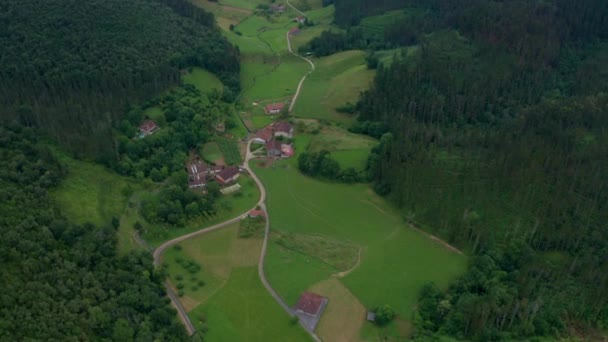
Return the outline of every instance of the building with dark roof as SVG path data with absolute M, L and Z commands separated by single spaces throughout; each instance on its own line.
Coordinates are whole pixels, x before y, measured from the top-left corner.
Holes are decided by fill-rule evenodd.
M 234 166 L 233 166 L 226 168 L 215 174 L 216 179 L 219 183 L 223 185 L 236 181 L 240 175 L 240 172 L 238 168 Z
M 299 319 L 301 324 L 309 331 L 313 332 L 328 302 L 328 299 L 319 295 L 309 292 L 304 292 L 300 297 L 294 309 L 295 314 Z

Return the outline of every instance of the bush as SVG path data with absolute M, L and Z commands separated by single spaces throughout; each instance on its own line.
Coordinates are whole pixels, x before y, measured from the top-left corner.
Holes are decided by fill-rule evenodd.
M 375 309 L 374 311 L 376 315 L 375 319 L 375 323 L 380 326 L 383 326 L 389 323 L 395 318 L 396 314 L 393 309 L 389 306 L 388 305 L 384 305 Z

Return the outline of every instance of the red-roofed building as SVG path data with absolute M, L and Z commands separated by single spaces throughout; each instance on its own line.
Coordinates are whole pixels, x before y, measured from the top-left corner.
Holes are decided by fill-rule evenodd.
M 319 295 L 309 292 L 304 292 L 299 299 L 295 307 L 296 312 L 304 313 L 310 315 L 315 316 L 320 314 L 324 306 L 327 302 L 327 299 Z
M 281 147 L 281 156 L 285 158 L 289 158 L 293 156 L 294 154 L 294 150 L 292 145 L 290 144 L 282 144 Z
M 278 122 L 273 125 L 274 135 L 276 137 L 282 136 L 283 137 L 289 138 L 293 138 L 293 133 L 294 131 L 293 126 L 286 122 Z
M 289 30 L 289 34 L 292 35 L 298 35 L 300 33 L 300 29 L 298 27 L 294 27 Z
M 263 210 L 259 210 L 255 209 L 249 212 L 249 216 L 250 218 L 265 217 L 265 214 Z
M 266 145 L 267 156 L 272 157 L 280 157 L 282 153 L 281 150 L 281 143 L 273 140 L 273 141 L 268 142 Z
M 281 112 L 285 105 L 284 103 L 273 103 L 265 106 L 265 113 L 268 114 L 277 114 Z
M 150 120 L 145 120 L 139 127 L 139 136 L 142 138 L 148 135 L 150 135 L 156 132 L 159 128 L 154 121 Z
M 268 126 L 267 126 L 257 132 L 253 140 L 254 143 L 265 144 L 270 141 L 271 141 L 273 136 L 273 132 L 272 127 Z
M 239 177 L 240 173 L 239 169 L 235 166 L 231 166 L 222 170 L 215 175 L 216 179 L 220 184 L 224 185 L 234 181 Z

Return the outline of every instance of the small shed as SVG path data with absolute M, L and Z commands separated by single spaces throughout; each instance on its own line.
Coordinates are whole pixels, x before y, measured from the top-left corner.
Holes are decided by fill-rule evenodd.
M 368 311 L 366 316 L 366 320 L 371 322 L 375 322 L 376 315 L 375 312 L 371 311 Z
M 238 191 L 241 189 L 240 183 L 239 185 L 238 183 L 222 189 L 220 191 L 223 195 L 227 195 Z

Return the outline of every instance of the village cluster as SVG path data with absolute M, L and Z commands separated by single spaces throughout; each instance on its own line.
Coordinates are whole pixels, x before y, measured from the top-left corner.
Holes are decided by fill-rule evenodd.
M 204 190 L 209 182 L 214 181 L 220 185 L 222 194 L 229 194 L 240 190 L 241 186 L 236 182 L 241 174 L 247 170 L 237 166 L 219 165 L 208 164 L 197 155 L 193 154 L 186 166 L 188 174 L 188 188 Z M 257 132 L 252 140 L 252 145 L 263 145 L 257 150 L 263 152 L 265 148 L 267 158 L 288 158 L 294 155 L 293 144 L 288 142 L 293 139 L 294 129 L 292 125 L 286 122 L 276 122 L 265 127 Z M 157 132 L 159 129 L 158 125 L 153 121 L 148 119 L 142 122 L 139 128 L 138 134 L 136 138 L 142 139 Z M 284 103 L 276 103 L 265 106 L 265 110 L 267 114 L 278 114 L 284 107 Z M 256 155 L 261 156 L 258 152 Z

